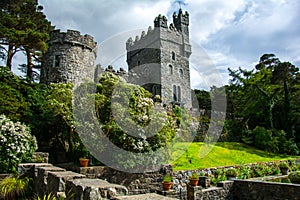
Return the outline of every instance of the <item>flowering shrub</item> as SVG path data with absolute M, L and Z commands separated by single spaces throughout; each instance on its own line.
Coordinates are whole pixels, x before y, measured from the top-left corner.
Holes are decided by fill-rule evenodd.
M 27 126 L 22 124 L 19 122 L 15 123 L 9 119 L 4 115 L 0 115 L 0 173 L 5 173 L 16 172 L 19 163 L 23 161 L 30 161 L 32 155 L 37 148 L 37 142 L 35 137 L 30 134 L 30 130 Z

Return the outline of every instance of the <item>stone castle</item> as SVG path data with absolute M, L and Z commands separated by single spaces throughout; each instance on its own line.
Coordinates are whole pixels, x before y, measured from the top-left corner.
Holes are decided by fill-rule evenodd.
M 160 95 L 163 103 L 169 104 L 170 103 L 188 108 L 192 108 L 191 95 L 189 60 L 191 53 L 191 46 L 189 42 L 189 16 L 188 12 L 183 13 L 181 8 L 178 13 L 173 13 L 173 22 L 169 25 L 165 16 L 160 15 L 154 19 L 154 28 L 149 27 L 147 34 L 143 31 L 140 37 L 136 36 L 135 41 L 130 37 L 126 43 L 128 71 L 128 81 L 142 86 L 153 94 L 153 96 Z M 78 31 L 69 30 L 66 32 L 60 32 L 60 30 L 54 30 L 50 35 L 48 52 L 44 54 L 43 66 L 41 74 L 41 82 L 47 84 L 51 83 L 66 82 L 78 83 L 83 77 L 87 77 L 93 80 L 95 69 L 94 63 L 96 58 L 97 50 L 97 44 L 91 36 L 87 35 L 82 36 Z

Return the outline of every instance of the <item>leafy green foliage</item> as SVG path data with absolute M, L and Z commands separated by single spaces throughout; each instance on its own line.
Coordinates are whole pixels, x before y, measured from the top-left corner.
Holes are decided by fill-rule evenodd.
M 245 70 L 241 68 L 234 70 L 229 69 L 230 76 L 232 77 L 230 84 L 226 89 L 229 104 L 228 108 L 233 115 L 230 123 L 226 122 L 225 132 L 229 141 L 237 141 L 236 140 L 245 142 L 267 151 L 277 153 L 299 154 L 299 151 L 296 143 L 299 143 L 300 139 L 296 133 L 299 128 L 299 107 L 297 102 L 299 102 L 299 83 L 300 78 L 299 69 L 289 62 L 282 62 L 273 54 L 266 54 L 261 57 L 259 62 L 255 67 L 256 70 Z M 238 132 L 233 124 L 238 124 Z M 242 138 L 238 137 L 242 132 Z
M 225 172 L 226 176 L 229 177 L 237 177 L 238 174 L 235 168 L 229 168 L 231 169 L 227 169 Z
M 125 150 L 137 153 L 152 152 L 167 145 L 175 136 L 177 126 L 176 121 L 179 121 L 180 115 L 175 119 L 174 114 L 167 114 L 169 113 L 173 113 L 173 111 L 168 111 L 159 104 L 154 102 L 151 98 L 152 95 L 142 87 L 126 83 L 123 79 L 109 72 L 105 72 L 101 76 L 97 85 L 97 91 L 95 95 L 96 111 L 100 125 L 105 134 L 109 139 L 115 145 Z M 123 165 L 126 166 L 131 167 L 137 164 L 146 164 L 144 163 L 127 163 L 125 159 Z M 123 162 L 121 158 L 117 162 Z M 179 109 L 176 113 L 179 115 Z
M 199 179 L 199 175 L 195 172 L 191 172 L 193 173 L 189 176 L 189 179 L 193 179 L 198 180 Z
M 172 177 L 168 172 L 167 174 L 163 176 L 163 182 L 167 183 L 172 182 Z
M 0 6 L 0 25 L 1 29 L 0 38 L 1 41 L 0 46 L 3 54 L 6 54 L 7 66 L 11 70 L 12 60 L 13 56 L 19 51 L 23 51 L 27 57 L 27 62 L 26 67 L 27 77 L 29 81 L 33 80 L 33 69 L 34 61 L 40 62 L 41 52 L 44 52 L 47 48 L 46 42 L 49 38 L 49 33 L 53 28 L 50 23 L 42 12 L 43 6 L 38 6 L 38 2 L 34 0 L 2 0 Z M 9 46 L 6 50 L 5 46 Z
M 291 172 L 288 176 L 288 177 L 292 183 L 299 184 L 300 184 L 300 172 Z
M 0 186 L 0 190 L 4 199 L 6 200 L 10 200 L 25 199 L 29 197 L 28 195 L 29 195 L 31 188 L 31 179 L 27 177 L 23 178 L 13 177 L 8 177 L 1 181 Z
M 4 115 L 0 115 L 0 171 L 5 173 L 10 172 L 16 172 L 19 163 L 23 161 L 30 161 L 33 153 L 37 150 L 37 142 L 35 137 L 31 135 L 28 127 L 18 122 L 14 123 Z

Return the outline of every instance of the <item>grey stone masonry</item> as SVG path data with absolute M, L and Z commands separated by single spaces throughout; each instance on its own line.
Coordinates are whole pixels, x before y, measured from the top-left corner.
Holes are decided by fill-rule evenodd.
M 44 163 L 48 163 L 49 157 L 49 153 L 43 152 L 34 152 L 32 156 L 32 162 L 34 162 L 38 163 L 39 162 Z
M 300 198 L 300 185 L 298 184 L 277 183 L 275 182 L 266 182 L 254 180 L 235 180 L 234 182 L 233 193 L 233 199 L 245 199 L 250 200 L 265 199 L 280 200 L 284 199 L 289 200 L 299 200 Z
M 85 178 L 85 175 L 84 175 L 69 171 L 60 171 L 58 172 L 48 172 L 47 184 L 47 188 L 46 192 L 49 193 L 57 194 L 57 192 L 65 192 L 66 186 L 65 187 L 66 181 L 81 178 Z
M 48 166 L 46 167 L 42 167 L 38 168 L 37 176 L 34 182 L 35 183 L 35 190 L 34 190 L 37 194 L 38 196 L 42 196 L 46 193 L 47 187 L 47 183 L 48 173 L 51 172 L 56 172 L 65 171 L 65 169 L 58 167 L 52 166 Z
M 37 177 L 38 169 L 38 168 L 43 167 L 49 167 L 53 166 L 52 164 L 44 163 L 22 163 L 18 165 L 18 170 L 19 174 L 25 174 L 29 177 L 31 178 L 35 178 Z
M 153 193 L 149 193 L 149 194 L 136 195 L 128 196 L 122 196 L 113 198 L 113 200 L 173 200 L 176 198 L 164 197 L 164 196 Z
M 203 188 L 200 186 L 192 186 L 188 185 L 187 190 L 188 188 L 187 195 L 188 195 L 187 198 L 189 200 L 228 200 L 233 199 L 232 196 L 233 184 L 235 183 L 232 181 L 226 181 L 222 182 L 217 183 L 217 187 Z
M 81 35 L 79 31 L 71 30 L 67 30 L 67 32 L 62 32 L 59 30 L 55 30 L 50 33 L 50 39 L 48 43 L 49 47 L 47 52 L 44 54 L 43 59 L 41 75 L 41 82 L 46 84 L 53 83 L 64 83 L 71 82 L 76 85 L 78 85 L 84 81 L 84 79 L 94 80 L 94 69 L 95 71 L 94 63 L 96 58 L 97 50 L 97 44 L 94 40 L 92 36 L 86 35 Z
M 147 33 L 143 31 L 140 37 L 136 36 L 135 41 L 131 38 L 128 39 L 126 44 L 128 69 L 129 82 L 140 85 L 142 86 L 153 94 L 153 96 L 160 95 L 162 99 L 163 103 L 169 104 L 170 103 L 177 104 L 187 108 L 192 108 L 191 97 L 190 75 L 189 58 L 191 54 L 191 46 L 189 42 L 189 14 L 185 12 L 184 14 L 180 8 L 178 14 L 174 13 L 172 22 L 168 28 L 167 17 L 159 15 L 154 22 L 154 30 L 150 26 Z
M 94 179 L 82 178 L 84 179 L 79 179 L 71 180 L 67 181 L 66 186 L 66 194 L 67 198 L 71 198 L 75 200 L 94 200 L 107 199 L 111 199 L 116 196 L 127 195 L 128 191 L 126 187 L 120 185 L 114 184 L 112 184 L 104 180 L 98 179 Z

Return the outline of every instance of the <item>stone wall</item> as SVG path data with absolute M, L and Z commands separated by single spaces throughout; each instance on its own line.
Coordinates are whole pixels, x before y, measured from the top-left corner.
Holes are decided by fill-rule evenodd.
M 86 178 L 86 176 L 72 171 L 67 171 L 63 168 L 57 167 L 47 163 L 23 163 L 19 165 L 19 171 L 21 175 L 33 178 L 33 192 L 38 196 L 43 198 L 43 195 L 52 194 L 58 197 L 77 200 L 90 200 L 101 199 L 105 200 L 112 199 L 127 199 L 136 200 L 148 198 L 151 199 L 175 199 L 173 198 L 167 198 L 163 197 L 172 195 L 162 195 L 151 193 L 139 195 L 140 191 L 137 191 L 137 194 L 133 195 L 135 193 L 129 193 L 127 188 L 124 185 L 111 183 L 106 180 L 93 177 L 91 178 Z M 122 176 L 119 178 L 125 178 L 130 174 L 122 175 L 117 173 L 113 176 L 102 167 L 97 167 L 94 169 L 85 170 L 86 173 L 101 173 L 97 175 L 108 176 L 112 180 L 118 180 L 115 176 L 119 176 Z M 151 184 L 149 175 L 141 175 L 146 182 Z M 146 191 L 144 187 L 143 194 Z M 85 168 L 81 168 L 83 172 Z M 122 184 L 129 184 L 125 182 Z
M 62 168 L 51 165 L 53 164 L 41 163 L 23 163 L 19 165 L 19 173 L 23 176 L 29 177 L 33 179 L 33 192 L 39 197 L 43 198 L 43 195 L 52 194 L 59 197 L 66 197 L 70 199 L 81 200 L 107 199 L 111 199 L 120 196 L 127 195 L 128 191 L 126 187 L 119 185 L 110 183 L 104 180 L 98 179 L 91 179 L 85 178 L 85 175 L 66 170 Z
M 115 170 L 108 167 L 101 166 L 89 167 L 65 166 L 68 169 L 84 175 L 90 178 L 99 178 L 107 181 L 111 183 L 119 184 L 127 187 L 129 194 L 141 194 L 150 193 L 163 190 L 161 183 L 164 175 L 168 172 L 173 172 L 169 165 L 167 165 L 162 167 L 160 171 L 153 172 L 139 173 L 128 173 Z
M 192 171 L 183 171 L 173 172 L 171 165 L 166 165 L 162 166 L 161 170 L 156 172 L 149 172 L 141 174 L 134 174 L 117 171 L 107 167 L 71 167 L 69 166 L 67 170 L 63 168 L 54 166 L 47 163 L 27 163 L 19 165 L 19 170 L 21 174 L 26 174 L 34 179 L 34 192 L 40 196 L 51 192 L 58 195 L 66 194 L 67 196 L 71 194 L 69 191 L 76 194 L 76 199 L 93 199 L 97 196 L 103 199 L 138 199 L 145 194 L 157 193 L 162 196 L 156 196 L 161 198 L 164 196 L 169 199 L 208 200 L 212 199 L 216 200 L 245 199 L 251 200 L 262 199 L 297 199 L 300 195 L 300 185 L 268 182 L 264 182 L 260 180 L 239 180 L 219 182 L 216 187 L 210 187 L 208 177 L 200 177 L 200 181 L 199 186 L 193 187 L 188 184 L 188 178 Z M 173 180 L 173 188 L 169 191 L 163 191 L 161 184 L 163 175 L 167 173 L 171 173 Z M 207 173 L 214 173 L 215 168 L 203 170 Z
M 187 191 L 188 196 L 187 197 L 188 200 L 228 200 L 232 199 L 232 197 L 233 181 L 225 181 L 223 182 L 219 182 L 217 186 L 218 187 L 202 188 L 201 186 L 197 186 L 195 187 L 189 185 Z
M 261 181 L 245 180 L 236 180 L 234 181 L 233 190 L 233 199 L 245 199 L 249 200 L 266 199 L 279 200 L 286 199 L 293 200 L 300 199 L 300 185 L 298 184 L 289 184 L 283 183 L 265 182 Z
M 48 163 L 49 159 L 49 153 L 43 152 L 34 152 L 32 156 L 32 162 L 34 162 L 38 163 L 39 162 L 44 163 Z
M 208 189 L 202 194 L 207 195 L 214 194 L 217 190 L 217 195 L 225 192 L 220 189 L 228 186 L 228 184 L 223 185 L 219 183 L 219 184 L 216 190 L 210 188 L 210 181 L 207 176 L 211 174 L 215 174 L 218 169 L 225 170 L 228 168 L 238 168 L 241 166 L 233 166 L 217 167 L 198 170 L 191 170 L 173 171 L 171 165 L 163 165 L 160 171 L 154 172 L 150 172 L 142 174 L 134 174 L 117 171 L 108 167 L 99 166 L 95 167 L 91 167 L 63 166 L 68 169 L 85 175 L 90 178 L 98 178 L 107 180 L 109 182 L 126 186 L 128 189 L 129 194 L 142 194 L 154 192 L 157 192 L 162 195 L 172 197 L 185 199 L 187 192 L 187 188 L 189 181 L 189 177 L 194 171 L 198 174 L 204 173 L 206 176 L 200 178 L 199 185 L 204 189 Z M 171 173 L 173 181 L 172 192 L 163 192 L 162 186 L 161 184 L 163 177 L 167 172 Z M 265 165 L 273 165 L 275 162 L 266 162 Z M 257 163 L 248 164 L 248 166 L 256 165 Z M 230 190 L 227 188 L 226 191 Z

